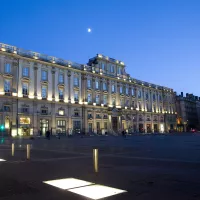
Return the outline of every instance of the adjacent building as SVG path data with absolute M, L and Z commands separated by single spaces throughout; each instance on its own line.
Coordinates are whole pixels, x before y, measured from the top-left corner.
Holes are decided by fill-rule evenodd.
M 0 123 L 5 125 L 6 130 L 8 134 L 25 136 L 30 135 L 45 134 L 46 130 L 51 130 L 52 134 L 60 133 L 69 134 L 79 132 L 87 134 L 91 132 L 99 134 L 105 134 L 106 132 L 112 134 L 118 134 L 125 130 L 131 132 L 167 132 L 176 129 L 176 111 L 175 102 L 176 96 L 172 89 L 138 80 L 132 77 L 126 72 L 126 68 L 123 62 L 99 54 L 88 61 L 87 65 L 80 64 L 30 51 L 25 50 L 12 46 L 0 43 Z
M 182 91 L 181 94 L 182 95 L 176 96 L 176 100 L 177 118 L 177 131 L 180 132 L 184 132 L 189 131 L 195 129 L 195 130 L 200 128 L 199 123 L 200 125 L 200 99 L 198 96 L 194 96 L 193 94 L 186 93 L 186 95 L 185 97 Z

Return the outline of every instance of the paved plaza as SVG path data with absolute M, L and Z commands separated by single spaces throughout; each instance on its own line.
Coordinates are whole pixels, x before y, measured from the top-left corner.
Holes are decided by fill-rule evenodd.
M 65 199 L 75 200 L 98 199 L 102 197 L 107 200 L 118 200 L 127 199 L 141 200 L 152 199 L 173 200 L 177 199 L 186 200 L 200 199 L 200 133 L 194 134 L 186 133 L 188 134 L 154 135 L 145 135 L 127 136 L 127 138 L 110 136 L 76 137 L 69 138 L 65 137 L 58 138 L 54 137 L 49 140 L 43 138 L 27 139 L 6 139 L 1 141 L 0 148 L 0 159 L 6 160 L 0 162 L 0 199 L 4 199 L 13 200 L 17 199 L 24 200 L 30 199 L 67 200 Z M 93 157 L 93 149 L 98 149 L 99 156 L 98 163 L 98 172 L 94 172 Z M 26 144 L 30 144 L 31 149 L 30 154 L 30 160 L 27 160 Z M 11 149 L 12 143 L 16 144 L 13 157 Z M 109 188 L 115 188 L 115 195 L 111 194 Z M 55 182 L 47 182 L 53 180 Z

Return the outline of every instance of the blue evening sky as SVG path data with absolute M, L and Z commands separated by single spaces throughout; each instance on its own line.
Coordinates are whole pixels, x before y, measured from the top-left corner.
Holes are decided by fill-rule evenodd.
M 39 52 L 80 63 L 87 63 L 88 59 L 100 53 L 113 58 L 124 61 L 127 66 L 127 71 L 134 78 L 150 82 L 172 88 L 179 93 L 182 91 L 192 93 L 200 96 L 199 82 L 200 70 L 200 0 L 33 0 L 1 0 L 0 13 L 0 42 L 17 46 L 22 48 Z M 92 29 L 91 33 L 86 32 L 88 27 Z

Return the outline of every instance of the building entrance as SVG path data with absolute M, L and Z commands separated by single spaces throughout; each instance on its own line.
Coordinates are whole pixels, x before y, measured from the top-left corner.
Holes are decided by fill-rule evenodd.
M 117 129 L 117 117 L 112 117 L 112 128 L 115 132 L 119 131 Z
M 40 130 L 42 135 L 45 135 L 47 130 L 49 130 L 49 120 L 43 119 L 41 119 L 40 122 Z

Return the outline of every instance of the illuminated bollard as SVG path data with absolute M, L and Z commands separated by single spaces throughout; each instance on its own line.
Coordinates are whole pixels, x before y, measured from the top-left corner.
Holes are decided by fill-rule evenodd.
M 98 170 L 98 149 L 93 149 L 93 158 L 94 166 L 94 170 L 97 174 Z
M 12 156 L 14 156 L 14 143 L 12 143 Z
M 27 144 L 27 158 L 29 161 L 30 157 L 30 144 Z

